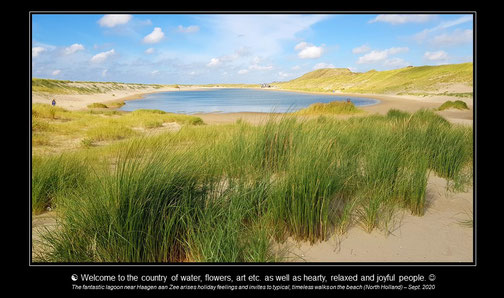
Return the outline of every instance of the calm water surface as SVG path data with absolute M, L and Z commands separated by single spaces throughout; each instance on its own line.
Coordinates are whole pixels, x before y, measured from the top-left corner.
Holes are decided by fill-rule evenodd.
M 173 91 L 148 94 L 142 99 L 138 100 L 126 101 L 121 110 L 128 111 L 133 111 L 139 109 L 156 109 L 174 113 L 180 113 L 187 114 L 220 112 L 224 113 L 239 112 L 275 112 L 280 113 L 298 110 L 307 107 L 311 104 L 318 102 L 327 103 L 333 101 L 346 101 L 348 97 L 357 106 L 362 106 L 375 104 L 379 102 L 377 99 L 350 97 L 326 94 L 312 94 L 291 92 L 270 90 L 250 89 L 241 89 L 225 88 L 223 89 L 210 89 L 186 91 Z

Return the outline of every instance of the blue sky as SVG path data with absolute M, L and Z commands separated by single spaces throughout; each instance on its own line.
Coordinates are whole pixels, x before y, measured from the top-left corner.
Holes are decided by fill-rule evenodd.
M 290 80 L 315 69 L 333 67 L 348 68 L 355 72 L 395 69 L 409 66 L 434 65 L 473 62 L 473 14 L 125 14 L 112 15 L 102 14 L 32 14 L 32 77 L 86 81 L 108 81 L 171 84 L 240 83 L 258 83 Z

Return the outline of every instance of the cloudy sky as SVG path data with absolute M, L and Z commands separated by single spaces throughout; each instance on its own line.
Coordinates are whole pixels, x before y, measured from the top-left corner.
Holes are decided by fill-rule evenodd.
M 315 69 L 333 67 L 348 68 L 355 72 L 395 69 L 407 66 L 435 65 L 468 62 L 473 61 L 473 16 L 469 14 L 383 14 L 152 14 L 123 14 L 115 15 L 93 14 L 32 14 L 32 77 L 87 81 L 108 81 L 171 84 L 238 83 L 258 83 L 290 80 Z

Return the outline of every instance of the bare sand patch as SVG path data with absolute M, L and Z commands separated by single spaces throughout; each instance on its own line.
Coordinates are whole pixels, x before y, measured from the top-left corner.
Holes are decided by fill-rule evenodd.
M 32 225 L 31 229 L 32 233 L 32 260 L 36 262 L 36 256 L 42 253 L 44 248 L 42 244 L 42 235 L 57 228 L 57 215 L 55 211 L 51 211 L 36 215 L 32 215 Z

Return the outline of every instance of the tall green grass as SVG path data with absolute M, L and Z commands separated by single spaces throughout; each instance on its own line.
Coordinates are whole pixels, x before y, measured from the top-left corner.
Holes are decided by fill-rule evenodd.
M 42 158 L 38 157 L 34 157 L 32 161 L 32 210 L 36 213 L 40 213 L 44 211 L 49 207 L 53 208 L 56 207 L 58 197 L 65 196 L 67 192 L 78 186 L 86 184 L 90 169 L 88 168 L 85 157 L 70 156 L 62 154 L 58 156 L 53 156 Z
M 427 179 L 431 171 L 462 187 L 471 181 L 466 178 L 472 167 L 472 129 L 451 124 L 432 111 L 424 110 L 412 114 L 392 109 L 386 116 L 377 115 L 339 120 L 330 117 L 306 119 L 291 115 L 277 116 L 256 127 L 243 122 L 220 126 L 184 126 L 178 133 L 138 138 L 104 148 L 92 148 L 84 153 L 64 156 L 75 163 L 87 158 L 86 169 L 65 188 L 65 180 L 57 178 L 46 180 L 59 182 L 39 184 L 37 193 L 48 193 L 58 189 L 58 208 L 61 215 L 60 228 L 45 235 L 48 251 L 39 259 L 45 261 L 81 262 L 264 262 L 283 260 L 273 249 L 275 243 L 291 238 L 313 243 L 326 240 L 335 233 L 344 233 L 351 225 L 359 224 L 369 233 L 375 229 L 388 229 L 396 211 L 403 209 L 420 216 L 425 212 Z M 57 168 L 60 163 L 42 157 L 38 164 L 54 163 Z M 34 176 L 44 176 L 41 165 L 34 167 Z

